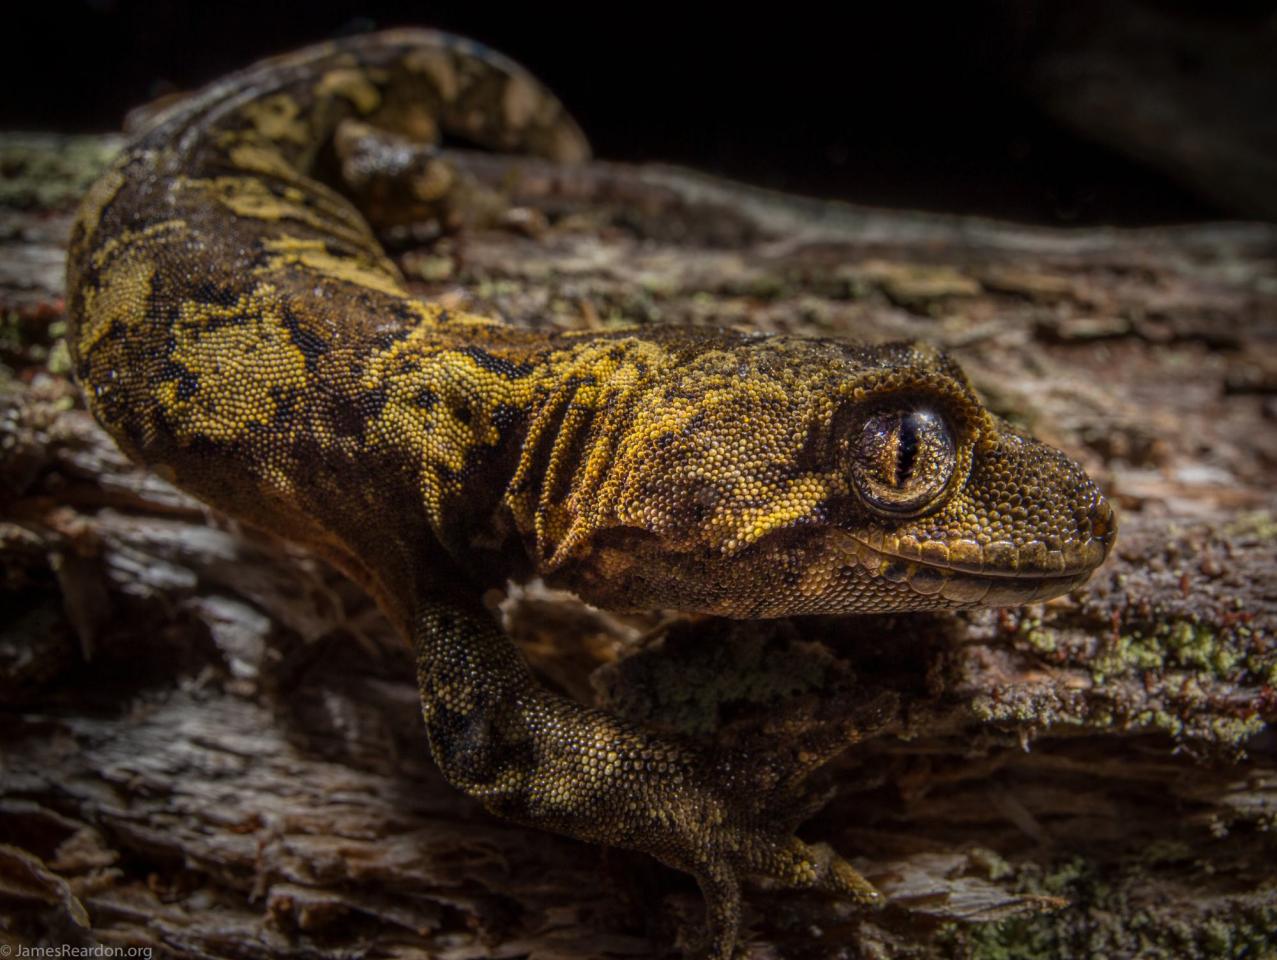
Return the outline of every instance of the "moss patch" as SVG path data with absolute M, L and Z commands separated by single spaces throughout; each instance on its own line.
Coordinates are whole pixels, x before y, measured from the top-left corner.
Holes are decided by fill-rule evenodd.
M 24 209 L 51 210 L 68 209 L 75 205 L 119 150 L 120 141 L 116 137 L 72 137 L 49 134 L 0 133 L 0 206 Z
M 1274 960 L 1277 956 L 1277 888 L 1264 888 L 1241 895 L 1198 899 L 1190 886 L 1178 883 L 1166 889 L 1169 895 L 1153 896 L 1146 864 L 1136 863 L 1115 871 L 1103 871 L 1085 858 L 1073 858 L 1046 872 L 1031 867 L 1021 871 L 1016 886 L 1024 891 L 1067 897 L 1073 905 L 1061 911 L 1021 916 L 979 926 L 948 925 L 939 935 L 940 955 L 957 960 L 1063 960 L 1077 958 L 1138 958 L 1142 960 Z

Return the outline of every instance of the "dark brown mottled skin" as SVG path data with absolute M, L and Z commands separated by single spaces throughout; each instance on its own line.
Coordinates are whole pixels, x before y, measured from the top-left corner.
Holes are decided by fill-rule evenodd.
M 467 41 L 425 31 L 393 31 L 324 45 L 249 67 L 158 113 L 85 198 L 71 242 L 67 284 L 76 370 L 92 410 L 130 455 L 224 512 L 314 547 L 367 587 L 415 650 L 429 747 L 446 777 L 498 815 L 580 838 L 645 851 L 697 878 L 709 903 L 709 956 L 727 959 L 736 945 L 740 879 L 752 874 L 873 903 L 880 895 L 837 854 L 791 835 L 804 812 L 802 776 L 830 754 L 818 751 L 800 761 L 730 758 L 637 728 L 544 691 L 477 599 L 485 588 L 537 573 L 605 608 L 665 607 L 743 618 L 1012 604 L 1056 596 L 1083 582 L 1112 545 L 1114 516 L 1095 486 L 1066 456 L 1008 428 L 985 409 L 954 362 L 921 344 L 879 346 L 670 329 L 581 334 L 528 332 L 413 298 L 359 211 L 319 178 L 339 182 L 341 134 L 355 122 L 430 141 L 446 131 L 485 146 L 572 161 L 587 157 L 586 141 L 556 101 L 515 65 Z M 440 164 L 410 178 L 406 193 L 425 204 L 447 197 L 450 173 Z

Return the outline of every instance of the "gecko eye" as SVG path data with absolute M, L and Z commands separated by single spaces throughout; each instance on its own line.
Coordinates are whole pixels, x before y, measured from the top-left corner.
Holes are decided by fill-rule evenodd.
M 935 500 L 946 488 L 955 468 L 956 456 L 952 430 L 942 417 L 930 410 L 894 410 L 875 413 L 865 421 L 852 450 L 851 467 L 860 496 L 867 505 L 881 512 L 896 514 L 917 512 Z

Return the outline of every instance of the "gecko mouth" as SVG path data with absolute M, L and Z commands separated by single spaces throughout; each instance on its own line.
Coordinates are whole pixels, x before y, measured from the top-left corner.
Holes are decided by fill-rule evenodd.
M 1024 543 L 996 542 L 982 545 L 970 540 L 920 542 L 916 538 L 875 531 L 865 537 L 849 536 L 850 545 L 861 566 L 875 577 L 902 584 L 923 595 L 938 595 L 957 605 L 1012 605 L 1048 599 L 1063 594 L 1084 582 L 1105 559 L 1115 539 L 1116 525 L 1112 509 L 1102 501 L 1090 519 L 1090 536 L 1052 550 L 1040 540 Z

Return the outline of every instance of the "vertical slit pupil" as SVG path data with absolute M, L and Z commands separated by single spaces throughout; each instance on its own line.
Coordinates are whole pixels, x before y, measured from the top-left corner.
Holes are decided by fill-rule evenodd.
M 898 431 L 898 442 L 895 475 L 895 485 L 903 488 L 912 475 L 918 451 L 918 425 L 913 415 L 908 415 L 900 419 Z

